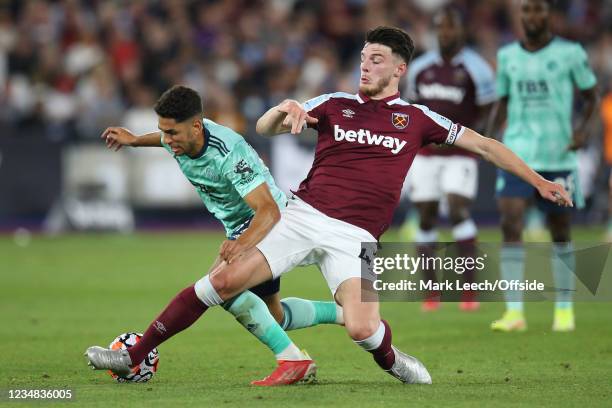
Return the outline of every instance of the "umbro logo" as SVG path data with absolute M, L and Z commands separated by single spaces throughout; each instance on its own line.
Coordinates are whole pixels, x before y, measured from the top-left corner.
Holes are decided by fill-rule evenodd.
M 155 329 L 161 334 L 165 334 L 167 330 L 163 323 L 157 320 L 154 323 Z
M 355 112 L 349 109 L 345 109 L 341 112 L 343 112 L 343 117 L 349 118 L 353 118 L 355 114 Z

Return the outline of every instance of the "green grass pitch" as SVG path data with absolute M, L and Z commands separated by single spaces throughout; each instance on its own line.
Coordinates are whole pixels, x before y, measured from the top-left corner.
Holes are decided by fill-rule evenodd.
M 89 371 L 82 353 L 88 345 L 107 345 L 119 332 L 142 331 L 177 292 L 199 278 L 211 263 L 223 236 L 215 233 L 149 233 L 131 235 L 72 235 L 55 238 L 35 236 L 27 247 L 16 246 L 11 235 L 0 237 L 0 374 L 1 406 L 38 406 L 39 402 L 7 402 L 7 389 L 32 388 L 72 388 L 76 398 L 68 406 L 341 406 L 417 406 L 421 407 L 500 406 L 610 406 L 612 398 L 612 308 L 610 304 L 581 303 L 576 306 L 577 330 L 570 334 L 551 333 L 553 304 L 526 304 L 529 329 L 526 333 L 499 334 L 490 332 L 487 325 L 502 313 L 502 304 L 485 303 L 479 312 L 471 314 L 458 312 L 456 304 L 445 303 L 438 313 L 422 314 L 417 303 L 383 303 L 382 312 L 393 328 L 394 344 L 421 359 L 428 367 L 435 383 L 431 386 L 404 386 L 377 368 L 370 355 L 354 345 L 339 326 L 323 326 L 290 332 L 292 339 L 318 360 L 320 384 L 263 389 L 250 386 L 249 381 L 267 375 L 275 367 L 274 357 L 220 308 L 207 312 L 193 327 L 160 346 L 160 365 L 156 377 L 147 384 L 116 384 L 106 373 Z M 329 300 L 330 296 L 322 277 L 315 268 L 294 270 L 282 279 L 282 295 Z M 597 242 L 601 236 L 601 230 L 578 229 L 576 239 Z M 482 234 L 481 241 L 498 241 L 495 229 Z M 385 239 L 397 239 L 392 232 Z

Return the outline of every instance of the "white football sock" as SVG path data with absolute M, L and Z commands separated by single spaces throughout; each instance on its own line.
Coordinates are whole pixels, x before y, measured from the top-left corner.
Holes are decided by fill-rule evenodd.
M 279 353 L 275 355 L 277 360 L 291 360 L 293 361 L 304 360 L 305 358 L 303 354 L 300 350 L 294 343 L 290 343 L 286 348 Z
M 354 340 L 354 342 L 365 350 L 368 351 L 377 349 L 382 343 L 385 333 L 385 327 L 381 320 L 379 327 L 374 334 L 367 338 L 362 340 Z

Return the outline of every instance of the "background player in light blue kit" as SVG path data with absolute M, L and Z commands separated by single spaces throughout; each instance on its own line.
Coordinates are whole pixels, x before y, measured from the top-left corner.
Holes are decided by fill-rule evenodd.
M 589 65 L 586 53 L 580 44 L 562 39 L 553 35 L 550 29 L 550 13 L 553 2 L 544 0 L 522 0 L 520 18 L 526 39 L 505 46 L 498 52 L 497 91 L 500 99 L 492 114 L 488 133 L 493 135 L 496 128 L 507 118 L 507 127 L 504 133 L 504 143 L 530 166 L 546 178 L 564 185 L 579 208 L 583 203 L 576 173 L 577 166 L 576 151 L 586 143 L 586 127 L 595 111 L 597 97 L 595 91 L 596 79 Z M 537 198 L 532 187 L 507 172 L 499 171 L 496 189 L 499 202 L 504 246 L 501 253 L 501 274 L 504 279 L 523 279 L 525 252 L 521 244 L 524 214 L 531 200 L 535 199 L 539 208 L 546 213 L 547 221 L 553 243 L 552 268 L 556 287 L 561 289 L 557 294 L 553 327 L 554 331 L 572 331 L 575 327 L 572 299 L 572 292 L 575 286 L 573 271 L 575 263 L 570 233 L 571 208 L 552 206 Z M 525 330 L 527 326 L 524 316 L 521 292 L 507 292 L 506 297 L 506 311 L 502 318 L 492 323 L 491 329 L 501 331 Z M 579 88 L 583 101 L 582 115 L 576 120 L 576 127 L 572 129 L 573 96 L 575 88 Z

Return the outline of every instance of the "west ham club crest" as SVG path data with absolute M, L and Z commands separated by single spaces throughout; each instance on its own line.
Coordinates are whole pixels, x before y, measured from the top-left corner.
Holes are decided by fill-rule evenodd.
M 396 112 L 392 114 L 392 123 L 397 129 L 401 130 L 407 127 L 407 126 L 409 122 L 409 115 L 407 114 Z

